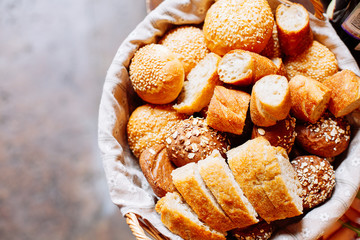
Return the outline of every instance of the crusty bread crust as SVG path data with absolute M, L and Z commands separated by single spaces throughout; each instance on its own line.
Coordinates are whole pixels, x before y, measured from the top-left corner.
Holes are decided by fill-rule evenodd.
M 262 52 L 259 54 L 266 57 L 270 59 L 273 58 L 280 58 L 282 54 L 281 53 L 280 43 L 279 40 L 277 26 L 275 21 L 274 23 L 272 35 L 269 40 L 266 46 Z

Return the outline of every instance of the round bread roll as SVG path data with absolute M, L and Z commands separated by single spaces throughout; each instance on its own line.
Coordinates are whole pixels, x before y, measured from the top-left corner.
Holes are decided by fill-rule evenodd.
M 251 139 L 261 136 L 265 138 L 269 141 L 272 146 L 279 146 L 284 148 L 287 152 L 289 154 L 294 144 L 296 135 L 295 129 L 296 123 L 296 119 L 292 117 L 289 116 L 289 117 L 283 120 L 279 121 L 274 125 L 269 127 L 260 127 L 255 125 L 253 126 L 252 135 Z
M 303 122 L 296 125 L 296 134 L 297 132 L 296 141 L 297 143 L 308 152 L 322 157 L 334 157 L 340 154 L 346 150 L 349 144 L 351 135 L 349 122 L 347 122 L 345 118 L 336 118 L 330 114 L 326 112 L 319 120 L 313 124 L 307 122 Z
M 139 49 L 134 55 L 129 68 L 130 80 L 135 91 L 144 101 L 155 104 L 166 104 L 175 100 L 181 91 L 184 83 L 184 68 L 177 56 L 164 46 L 159 44 L 149 44 Z
M 171 173 L 175 168 L 175 167 L 169 159 L 167 153 L 166 149 L 164 144 L 159 144 L 152 147 L 148 148 L 140 154 L 139 162 L 141 169 L 154 192 L 158 197 L 162 197 L 166 195 L 167 192 L 171 192 L 175 191 L 175 187 L 172 182 Z
M 269 239 L 274 231 L 274 226 L 264 221 L 259 222 L 259 223 L 252 225 L 248 227 L 239 229 L 239 228 L 231 230 L 228 234 L 232 236 L 236 239 L 239 240 L 265 240 Z
M 204 35 L 202 30 L 196 27 L 192 26 L 181 26 L 176 28 L 169 31 L 159 42 L 161 44 L 165 46 L 170 50 L 177 55 L 178 58 L 183 64 L 185 72 L 185 76 L 189 73 L 191 69 L 195 67 L 195 66 L 200 60 L 204 58 L 209 51 L 206 45 Z
M 222 56 L 231 50 L 237 49 L 241 49 L 259 53 L 264 49 L 273 32 L 274 20 L 270 6 L 266 0 L 219 0 L 212 5 L 208 11 L 205 18 L 203 29 L 207 45 L 210 50 L 215 53 Z
M 178 167 L 183 166 L 191 162 L 197 162 L 209 156 L 216 148 L 223 156 L 229 148 L 228 140 L 223 134 L 208 126 L 205 119 L 201 118 L 195 118 L 191 117 L 178 123 L 170 132 L 169 136 L 165 139 L 165 143 L 170 160 Z
M 291 162 L 296 172 L 297 176 L 300 181 L 302 188 L 301 196 L 303 199 L 303 208 L 308 209 L 312 208 L 322 203 L 331 196 L 331 194 L 335 185 L 335 172 L 331 164 L 326 160 L 317 156 L 309 155 L 307 156 L 300 156 L 296 158 Z
M 135 109 L 135 110 L 131 115 L 128 122 L 127 127 L 128 142 L 129 146 L 133 153 L 135 157 L 139 158 L 141 153 L 146 149 L 156 144 L 164 143 L 163 142 L 169 131 L 174 125 L 182 120 L 187 118 L 187 116 L 183 114 L 178 113 L 173 109 L 171 105 L 156 105 L 146 104 Z

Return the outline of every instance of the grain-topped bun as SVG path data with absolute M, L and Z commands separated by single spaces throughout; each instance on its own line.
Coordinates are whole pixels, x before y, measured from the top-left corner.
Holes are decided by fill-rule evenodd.
M 310 26 L 309 15 L 306 9 L 300 4 L 293 3 L 288 6 L 281 4 L 277 7 L 276 12 L 276 24 L 278 29 L 278 33 L 281 49 L 285 55 L 294 56 L 298 55 L 306 50 L 312 44 L 313 40 L 313 35 Z
M 186 76 L 190 71 L 200 60 L 204 58 L 209 51 L 206 45 L 204 35 L 201 29 L 193 26 L 181 26 L 176 28 L 169 31 L 159 42 L 161 44 L 165 46 L 176 55 L 183 64 Z
M 301 156 L 296 158 L 291 162 L 294 168 L 302 186 L 302 191 L 301 196 L 303 200 L 303 205 L 304 209 L 309 209 L 314 207 L 322 203 L 331 196 L 331 194 L 335 185 L 335 172 L 331 164 L 326 160 L 317 156 L 309 155 L 307 156 Z
M 205 158 L 212 153 L 215 149 L 219 150 L 222 155 L 228 150 L 229 146 L 227 138 L 223 134 L 207 125 L 206 120 L 202 118 L 195 118 L 191 117 L 178 123 L 174 128 L 169 131 L 169 134 L 165 140 L 167 151 L 170 159 L 176 166 L 180 167 L 189 163 L 198 161 Z
M 208 48 L 212 51 L 222 56 L 228 52 L 235 49 L 242 49 L 258 53 L 262 51 L 265 47 L 272 34 L 272 32 L 274 21 L 270 6 L 266 0 L 219 0 L 212 5 L 208 11 L 205 18 L 203 29 Z
M 182 88 L 184 80 L 184 69 L 182 64 L 176 56 L 167 48 L 159 44 L 148 44 L 138 50 L 133 57 L 129 68 L 130 80 L 135 91 L 144 101 L 155 104 L 164 104 L 169 103 L 175 100 L 179 94 Z
M 319 81 L 321 82 L 338 71 L 337 61 L 335 56 L 327 47 L 316 41 L 313 41 L 312 45 L 306 50 L 302 53 L 296 56 L 289 57 L 285 59 L 284 64 L 288 75 L 288 79 L 290 79 L 296 75 L 303 75 Z
M 231 236 L 238 240 L 266 240 L 270 238 L 275 229 L 275 227 L 270 223 L 264 222 L 266 221 L 262 221 L 258 223 L 248 227 L 239 229 L 239 228 L 231 230 L 229 234 Z
M 139 158 L 139 162 L 141 169 L 154 192 L 158 197 L 163 197 L 167 192 L 171 192 L 175 191 L 175 187 L 172 182 L 171 176 L 171 172 L 175 169 L 174 165 L 172 164 L 168 157 L 166 149 L 164 144 L 158 144 L 143 151 Z
M 297 136 L 296 137 L 296 142 L 309 153 L 317 155 L 323 157 L 334 157 L 340 154 L 346 150 L 349 144 L 351 135 L 350 126 L 344 117 L 336 118 L 329 113 L 325 113 L 319 120 L 313 124 L 308 122 L 298 123 L 296 127 Z
M 128 122 L 127 127 L 128 143 L 130 148 L 135 156 L 135 157 L 139 158 L 141 153 L 147 148 L 163 142 L 171 128 L 178 122 L 187 118 L 186 115 L 177 113 L 172 107 L 171 105 L 156 105 L 146 104 L 135 109 L 135 110 L 131 115 Z

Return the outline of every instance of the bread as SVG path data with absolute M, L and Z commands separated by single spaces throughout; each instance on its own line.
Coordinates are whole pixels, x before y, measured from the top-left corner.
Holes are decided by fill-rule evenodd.
M 191 162 L 196 162 L 205 158 L 212 153 L 215 149 L 219 150 L 221 154 L 225 154 L 229 147 L 228 141 L 225 135 L 218 131 L 208 126 L 204 118 L 197 118 L 189 117 L 191 118 L 180 122 L 170 130 L 165 140 L 165 143 L 170 160 L 178 167 L 185 165 Z
M 219 64 L 218 71 L 219 77 L 224 83 L 241 86 L 247 86 L 253 84 L 264 76 L 272 74 L 276 74 L 278 69 L 274 63 L 269 59 L 258 54 L 251 52 L 243 50 L 238 49 L 229 52 L 223 56 Z
M 201 220 L 212 228 L 218 231 L 223 232 L 227 231 L 231 229 L 235 228 L 235 224 L 231 220 L 224 212 L 210 191 L 206 186 L 203 180 L 200 175 L 197 164 L 195 163 L 190 163 L 182 167 L 176 169 L 172 172 L 172 176 L 173 182 L 176 188 L 180 193 L 185 200 L 198 216 L 200 220 Z
M 287 74 L 285 66 L 283 62 L 282 58 L 278 57 L 274 58 L 271 59 L 271 60 L 275 65 L 277 69 L 276 74 L 279 75 L 287 77 Z
M 166 104 L 175 100 L 182 89 L 184 81 L 184 69 L 182 64 L 176 56 L 170 50 L 163 46 L 158 44 L 148 44 L 141 48 L 134 54 L 129 67 L 129 73 L 131 82 L 134 89 L 140 98 L 147 102 L 155 104 Z
M 273 31 L 272 30 L 272 35 L 267 43 L 265 47 L 261 52 L 260 55 L 264 56 L 270 59 L 275 58 L 280 58 L 282 54 L 280 46 L 280 44 L 278 36 L 278 32 L 276 24 L 276 22 L 274 22 Z
M 289 85 L 287 80 L 284 76 L 276 75 L 268 75 L 259 80 L 253 87 L 251 95 L 250 106 L 250 111 L 251 119 L 255 125 L 260 126 L 266 127 L 271 126 L 276 124 L 276 121 L 285 119 L 288 115 L 291 107 L 290 100 L 290 96 Z
M 212 229 L 208 226 L 199 220 L 197 216 L 189 206 L 188 206 L 177 192 L 172 193 L 167 193 L 165 197 L 161 198 L 156 205 L 156 210 L 161 216 L 161 220 L 166 227 L 172 232 L 178 235 L 186 240 L 201 240 L 205 239 L 218 240 L 224 240 L 226 239 L 224 234 Z
M 303 205 L 304 209 L 309 209 L 314 207 L 322 203 L 330 197 L 332 192 L 335 185 L 335 172 L 331 164 L 326 160 L 317 156 L 308 155 L 310 156 L 301 156 L 296 158 L 291 162 L 294 168 L 302 186 L 302 191 L 301 196 L 303 200 Z
M 209 105 L 206 118 L 207 124 L 213 128 L 223 132 L 227 132 L 236 134 L 241 135 L 244 127 L 247 114 L 249 107 L 250 100 L 250 96 L 248 93 L 238 90 L 234 90 L 228 89 L 222 86 L 217 86 L 215 89 Z
M 167 192 L 171 192 L 175 191 L 175 187 L 172 182 L 171 173 L 175 168 L 169 159 L 167 153 L 166 149 L 164 144 L 158 144 L 143 151 L 139 159 L 139 164 L 144 175 L 149 183 L 155 194 L 159 197 L 163 197 Z
M 239 184 L 245 195 L 249 200 L 257 212 L 264 220 L 268 222 L 300 215 L 302 212 L 302 199 L 300 198 L 301 186 L 294 170 L 290 163 L 286 153 L 284 149 L 280 147 L 273 147 L 264 137 L 259 137 L 248 141 L 242 145 L 227 151 L 228 163 L 236 180 Z
M 257 213 L 243 193 L 236 181 L 224 159 L 217 150 L 214 150 L 212 154 L 205 159 L 198 162 L 198 168 L 202 178 L 219 204 L 226 214 L 238 228 L 246 227 L 254 224 L 258 222 Z
M 136 108 L 132 113 L 128 121 L 127 126 L 127 138 L 129 146 L 133 153 L 136 158 L 139 158 L 141 153 L 147 148 L 163 142 L 171 128 L 178 122 L 188 117 L 186 115 L 177 113 L 172 107 L 171 105 L 156 105 L 146 104 Z
M 221 58 L 217 55 L 213 53 L 209 53 L 191 70 L 187 77 L 187 81 L 185 81 L 183 89 L 178 98 L 177 102 L 178 103 L 174 105 L 174 109 L 181 113 L 185 113 L 190 115 L 195 112 L 199 112 L 200 110 L 208 105 L 212 97 L 215 86 L 222 84 L 218 77 L 217 69 L 219 62 Z
M 206 56 L 209 52 L 209 51 L 206 45 L 204 35 L 201 29 L 193 26 L 181 26 L 173 29 L 168 32 L 165 36 L 160 39 L 159 43 L 165 46 L 176 55 L 183 64 L 185 72 L 185 76 L 189 73 L 191 69 L 195 67 L 198 62 Z
M 207 12 L 204 23 L 203 29 L 205 37 L 205 40 L 210 51 L 222 56 L 228 52 L 235 49 L 241 49 L 259 53 L 264 49 L 271 36 L 274 23 L 274 18 L 267 0 L 219 0 L 213 4 Z
M 302 53 L 298 55 L 285 58 L 284 64 L 288 75 L 288 79 L 290 79 L 296 75 L 303 75 L 311 78 L 318 81 L 322 82 L 328 77 L 336 73 L 338 69 L 337 61 L 335 56 L 327 47 L 316 41 L 313 41 L 312 45 L 306 50 Z
M 331 91 L 330 89 L 321 83 L 315 80 L 301 75 L 297 75 L 289 81 L 291 100 L 291 111 L 294 116 L 299 119 L 313 123 L 317 121 L 326 110 L 329 102 L 330 101 Z
M 356 76 L 354 72 L 345 69 L 337 73 L 323 81 L 323 84 L 332 90 L 331 97 L 329 104 L 329 109 L 333 114 L 334 116 L 339 117 L 344 116 L 350 113 L 356 109 L 360 107 L 360 77 Z
M 278 33 L 279 40 L 282 52 L 286 55 L 295 56 L 300 54 L 310 47 L 313 41 L 313 35 L 310 26 L 309 15 L 306 9 L 300 4 L 295 3 L 288 5 L 281 4 L 277 7 L 275 16 Z
M 261 127 L 254 125 L 253 127 L 252 134 L 251 138 L 253 139 L 261 136 L 268 140 L 272 146 L 276 146 L 283 147 L 289 155 L 291 151 L 295 141 L 296 133 L 295 129 L 296 123 L 296 119 L 290 116 L 289 115 L 286 119 L 279 121 L 274 125 L 269 127 Z
M 310 153 L 323 157 L 334 157 L 340 154 L 346 150 L 349 144 L 351 135 L 350 126 L 344 117 L 336 118 L 330 114 L 326 112 L 319 120 L 313 124 L 307 122 L 303 123 L 298 123 L 296 127 L 296 142 L 305 150 Z
M 240 229 L 234 229 L 229 232 L 229 235 L 234 237 L 235 239 L 240 240 L 266 240 L 270 238 L 275 229 L 274 225 L 268 223 L 264 221 L 262 221 L 258 223 L 248 227 Z

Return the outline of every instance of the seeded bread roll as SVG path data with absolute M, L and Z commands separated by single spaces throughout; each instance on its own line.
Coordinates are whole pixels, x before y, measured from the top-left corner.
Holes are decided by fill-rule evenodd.
M 274 227 L 273 224 L 270 224 L 264 221 L 262 221 L 258 223 L 248 227 L 240 229 L 234 229 L 230 231 L 229 235 L 234 237 L 235 239 L 240 240 L 265 240 L 269 239 L 274 231 Z
M 220 86 L 216 86 L 215 90 L 209 105 L 206 118 L 207 124 L 213 128 L 223 132 L 227 132 L 242 135 L 245 123 L 250 101 L 250 96 L 248 93 L 238 90 L 227 89 L 227 88 Z
M 296 123 L 296 119 L 292 117 L 289 116 L 285 119 L 277 122 L 274 126 L 266 127 L 261 127 L 254 125 L 253 127 L 252 134 L 251 138 L 253 139 L 261 136 L 268 140 L 272 146 L 276 146 L 283 147 L 289 155 L 291 151 L 295 141 L 296 133 L 295 129 Z
M 210 227 L 199 220 L 196 214 L 184 201 L 177 191 L 172 193 L 167 193 L 165 197 L 161 198 L 157 203 L 155 208 L 158 213 L 161 214 L 161 220 L 166 227 L 172 232 L 178 235 L 186 240 L 201 240 L 205 239 L 214 240 L 224 240 L 226 239 L 224 234 L 210 228 Z
M 328 77 L 336 73 L 338 69 L 337 61 L 335 56 L 327 47 L 316 41 L 313 41 L 312 45 L 306 50 L 302 53 L 296 56 L 285 58 L 284 64 L 288 75 L 288 80 L 297 75 L 303 75 L 311 78 L 321 82 L 325 80 Z
M 336 118 L 329 113 L 325 113 L 319 120 L 313 124 L 306 122 L 297 124 L 296 129 L 297 136 L 296 137 L 296 142 L 309 153 L 317 155 L 323 157 L 334 157 L 340 154 L 346 150 L 349 144 L 351 135 L 350 126 L 344 117 Z
M 291 100 L 291 111 L 294 116 L 299 119 L 313 123 L 317 121 L 326 110 L 331 96 L 331 90 L 327 87 L 321 83 L 313 79 L 301 75 L 297 75 L 289 81 Z
M 172 182 L 171 173 L 175 168 L 171 161 L 169 160 L 166 149 L 164 144 L 158 144 L 143 151 L 139 158 L 139 162 L 141 169 L 154 192 L 158 197 L 163 197 L 167 192 L 171 192 L 175 191 L 175 187 Z
M 209 52 L 209 51 L 206 45 L 204 35 L 201 29 L 191 26 L 181 26 L 176 28 L 169 31 L 159 42 L 161 44 L 165 46 L 176 55 L 183 64 L 185 72 L 185 76 L 189 73 L 191 69 L 195 67 L 198 62 L 206 56 Z
M 301 196 L 303 200 L 303 205 L 304 209 L 309 209 L 314 207 L 322 203 L 330 197 L 332 192 L 335 185 L 335 172 L 331 164 L 326 160 L 317 156 L 310 155 L 308 156 L 301 156 L 296 158 L 291 162 L 294 168 L 302 186 L 302 191 Z
M 148 44 L 138 50 L 134 55 L 131 61 L 129 69 L 130 79 L 133 87 L 135 91 L 144 101 L 155 104 L 166 104 L 175 100 L 181 91 L 184 81 L 184 69 L 182 64 L 176 56 L 170 50 L 163 46 L 158 44 Z
M 208 48 L 213 52 L 223 56 L 228 52 L 235 49 L 241 49 L 259 53 L 264 49 L 271 36 L 274 23 L 274 18 L 267 0 L 219 0 L 213 4 L 207 12 L 204 23 L 203 29 Z
M 264 49 L 260 54 L 270 59 L 275 58 L 280 58 L 281 56 L 281 50 L 278 36 L 278 32 L 276 24 L 276 22 L 274 22 L 273 30 L 272 35 L 267 43 L 266 47 Z
M 225 154 L 229 147 L 228 140 L 223 134 L 207 125 L 205 119 L 201 118 L 195 118 L 191 117 L 191 118 L 180 122 L 170 130 L 165 142 L 169 158 L 178 168 L 192 162 L 196 162 L 205 158 L 212 153 L 215 149 L 219 150 L 221 154 Z
M 186 115 L 177 113 L 172 107 L 171 105 L 156 105 L 146 104 L 135 109 L 135 110 L 131 115 L 127 124 L 127 132 L 128 142 L 129 146 L 133 153 L 136 158 L 139 158 L 141 153 L 147 148 L 163 142 L 171 128 L 178 122 L 187 118 Z
M 332 112 L 334 116 L 339 117 L 344 116 L 350 113 L 356 109 L 360 107 L 360 77 L 356 76 L 355 73 L 350 70 L 343 70 L 337 73 L 323 81 L 323 84 L 332 90 L 331 98 L 329 104 L 329 108 L 330 112 Z
M 282 52 L 286 55 L 293 56 L 298 55 L 303 52 L 308 48 L 309 48 L 313 41 L 313 35 L 310 26 L 309 15 L 306 9 L 300 4 L 295 3 L 288 6 L 281 4 L 277 7 L 276 12 L 276 23 L 278 31 L 278 35 Z

